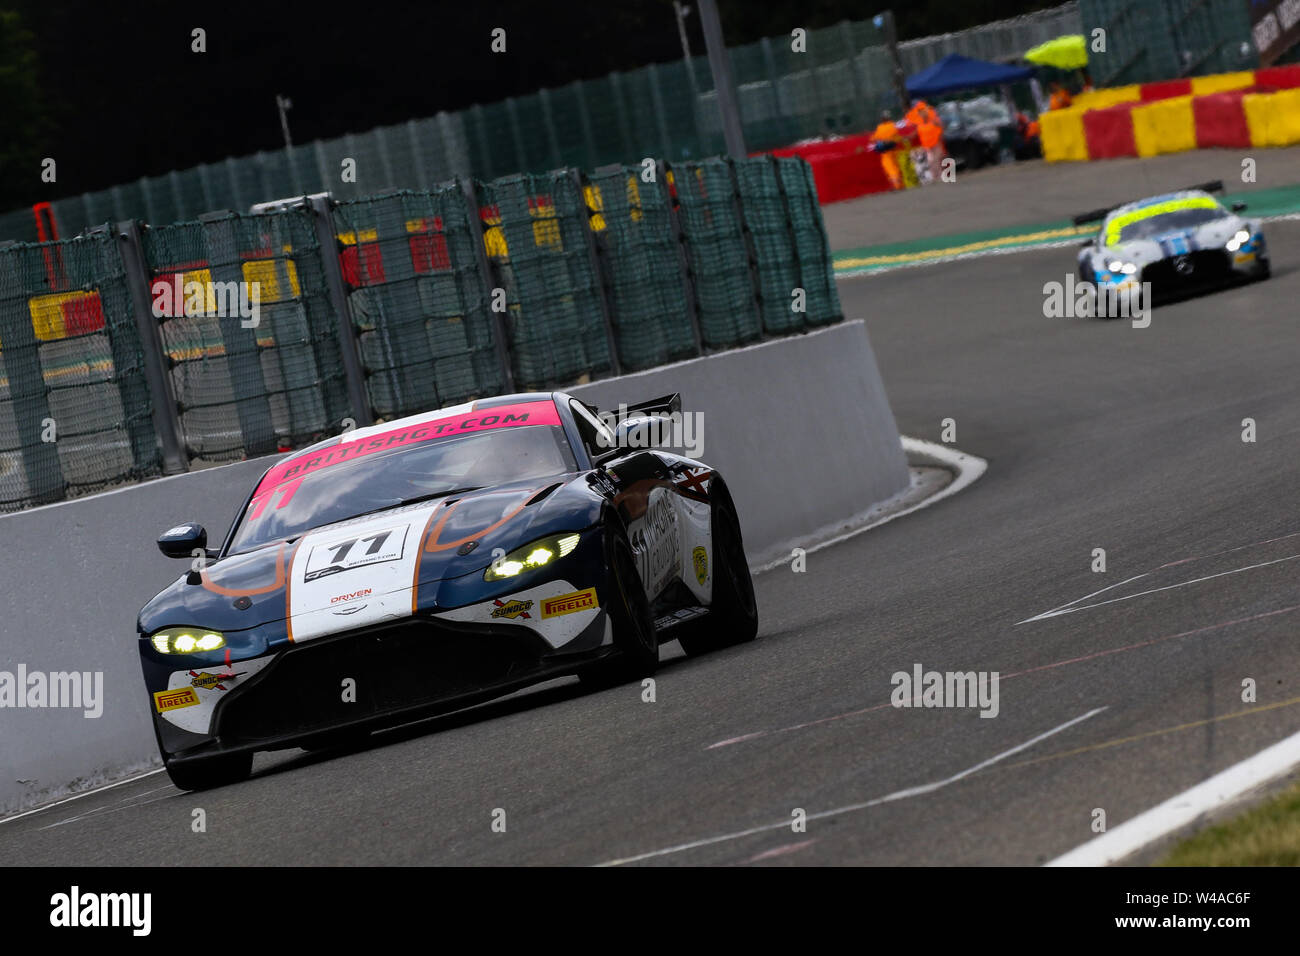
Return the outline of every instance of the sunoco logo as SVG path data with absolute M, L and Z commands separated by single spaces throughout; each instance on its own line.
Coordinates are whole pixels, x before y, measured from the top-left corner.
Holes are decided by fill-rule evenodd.
M 521 617 L 526 619 L 530 619 L 529 611 L 535 603 L 531 600 L 520 601 L 516 600 L 502 603 L 499 599 L 493 602 L 496 607 L 491 613 L 492 618 L 503 618 L 513 619 Z
M 217 674 L 209 672 L 197 672 L 192 670 L 188 672 L 192 679 L 191 686 L 202 689 L 215 689 L 223 691 L 228 689 L 225 684 L 231 682 L 240 675 L 239 673 Z

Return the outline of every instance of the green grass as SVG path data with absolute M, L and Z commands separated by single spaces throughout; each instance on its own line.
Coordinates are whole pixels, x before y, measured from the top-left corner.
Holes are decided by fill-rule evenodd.
M 1296 784 L 1277 796 L 1234 819 L 1208 828 L 1181 842 L 1157 865 L 1166 866 L 1300 866 L 1300 784 Z

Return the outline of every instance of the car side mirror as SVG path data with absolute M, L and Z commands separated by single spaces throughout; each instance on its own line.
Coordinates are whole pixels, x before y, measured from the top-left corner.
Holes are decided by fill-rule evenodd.
M 188 559 L 192 557 L 195 550 L 207 552 L 207 532 L 202 525 L 195 523 L 185 523 L 171 528 L 158 537 L 157 542 L 159 550 L 167 557 L 179 559 Z
M 1241 201 L 1232 203 L 1230 207 L 1231 211 L 1236 213 L 1245 211 L 1248 207 L 1247 203 Z

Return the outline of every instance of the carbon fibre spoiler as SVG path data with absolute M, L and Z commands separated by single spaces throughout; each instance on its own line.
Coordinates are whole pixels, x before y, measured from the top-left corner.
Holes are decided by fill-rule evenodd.
M 671 394 L 647 400 L 634 404 L 623 406 L 603 412 L 595 406 L 579 400 L 593 415 L 608 415 L 613 414 L 618 422 L 629 418 L 652 414 L 662 414 L 681 413 L 681 397 L 679 392 Z
M 664 413 L 662 414 L 681 413 L 681 398 L 680 393 L 672 393 L 672 394 L 651 399 L 627 406 L 627 417 L 638 415 Z
M 1100 222 L 1117 206 L 1093 210 L 1073 217 L 1072 219 L 1073 225 L 1079 226 L 1094 222 Z

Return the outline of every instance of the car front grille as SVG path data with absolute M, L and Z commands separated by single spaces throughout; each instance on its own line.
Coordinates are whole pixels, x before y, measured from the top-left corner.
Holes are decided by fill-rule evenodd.
M 1151 283 L 1153 293 L 1226 280 L 1231 274 L 1231 265 L 1228 253 L 1224 250 L 1200 250 L 1158 261 L 1144 268 L 1142 274 L 1142 281 Z
M 259 678 L 225 700 L 217 714 L 216 733 L 226 746 L 305 733 L 482 690 L 539 669 L 545 645 L 540 638 L 523 628 L 497 627 L 460 628 L 425 619 L 412 620 L 319 639 L 291 647 L 263 671 Z

